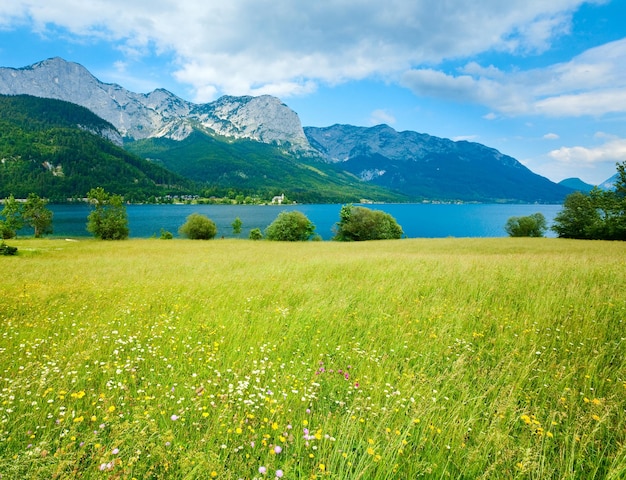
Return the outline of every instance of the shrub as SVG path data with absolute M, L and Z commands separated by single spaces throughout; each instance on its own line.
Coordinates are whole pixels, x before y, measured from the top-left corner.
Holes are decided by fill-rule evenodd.
M 206 240 L 214 238 L 217 234 L 217 226 L 213 221 L 204 215 L 197 213 L 193 213 L 187 217 L 186 223 L 182 225 L 179 229 L 180 234 L 189 238 L 189 239 Z
M 400 239 L 404 233 L 401 227 L 393 217 L 385 212 L 378 210 L 373 210 L 363 207 L 348 205 L 344 205 L 340 212 L 340 221 L 335 225 L 336 233 L 334 240 L 343 241 L 357 241 L 391 239 Z
M 4 221 L 0 220 L 0 239 L 9 239 L 14 237 L 16 232 L 12 230 Z
M 7 245 L 3 242 L 0 242 L 0 255 L 6 256 L 10 256 L 18 254 L 17 253 L 18 248 Z
M 252 240 L 261 240 L 263 237 L 263 235 L 260 229 L 259 228 L 255 228 L 251 230 L 249 234 L 249 239 Z
M 516 217 L 509 217 L 505 226 L 505 231 L 512 237 L 543 237 L 547 227 L 546 220 L 543 214 L 539 213 L 536 213 L 528 216 Z
M 173 239 L 173 234 L 170 232 L 163 229 L 161 229 L 160 235 L 160 239 L 165 240 Z
M 283 211 L 278 216 L 266 229 L 265 233 L 267 240 L 284 241 L 306 241 L 314 234 L 315 226 L 302 212 L 296 211 L 287 212 Z
M 236 217 L 234 221 L 232 223 L 233 232 L 235 235 L 239 235 L 241 232 L 242 226 L 243 224 L 240 218 L 238 217 Z

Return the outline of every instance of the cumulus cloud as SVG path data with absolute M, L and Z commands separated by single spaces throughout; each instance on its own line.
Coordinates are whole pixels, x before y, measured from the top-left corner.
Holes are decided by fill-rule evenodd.
M 616 138 L 598 146 L 592 147 L 575 146 L 571 147 L 564 147 L 554 150 L 549 153 L 549 157 L 558 162 L 573 167 L 592 167 L 600 163 L 610 163 L 614 164 L 622 161 L 626 156 L 626 139 L 622 139 Z
M 626 111 L 626 38 L 588 50 L 570 61 L 539 69 L 523 71 L 504 72 L 492 66 L 483 67 L 473 62 L 468 64 L 455 75 L 425 68 L 411 69 L 402 76 L 402 83 L 418 94 L 481 104 L 500 114 L 512 116 L 523 115 L 542 115 L 554 117 L 577 117 L 587 115 L 598 116 L 606 114 Z
M 199 0 L 90 0 L 13 0 L 0 5 L 0 26 L 7 28 L 19 24 L 30 24 L 32 29 L 39 32 L 62 31 L 85 38 L 110 40 L 128 57 L 166 53 L 175 59 L 177 79 L 192 86 L 203 101 L 219 93 L 242 94 L 272 93 L 281 96 L 297 95 L 313 91 L 322 83 L 329 85 L 372 76 L 384 77 L 425 64 L 435 65 L 444 60 L 464 58 L 487 51 L 522 53 L 546 50 L 554 38 L 567 32 L 570 27 L 572 13 L 586 0 L 484 0 L 469 4 L 464 0 L 433 2 L 429 0 L 345 0 L 341 2 L 296 2 L 292 0 L 233 0 L 218 2 Z M 474 85 L 480 88 L 473 100 L 498 105 L 515 92 L 493 77 L 467 73 L 468 77 L 448 81 L 447 91 L 468 95 Z M 418 71 L 405 79 L 417 90 L 428 75 L 433 79 L 435 73 Z

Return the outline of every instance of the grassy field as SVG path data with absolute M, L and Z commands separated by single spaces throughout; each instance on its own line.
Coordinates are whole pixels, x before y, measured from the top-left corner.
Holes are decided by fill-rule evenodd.
M 0 300 L 0 478 L 5 479 L 157 479 L 251 478 L 406 479 L 424 478 L 491 479 L 626 479 L 626 243 L 504 238 L 411 240 L 358 243 L 313 242 L 292 244 L 238 240 L 134 240 L 114 242 L 21 239 L 8 242 L 20 249 L 17 257 L 0 257 L 3 279 Z

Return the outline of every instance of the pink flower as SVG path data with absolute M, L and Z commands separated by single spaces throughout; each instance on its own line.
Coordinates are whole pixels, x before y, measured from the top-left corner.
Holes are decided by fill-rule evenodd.
M 172 421 L 177 421 L 179 418 L 179 416 L 178 416 L 174 414 L 170 417 Z
M 114 448 L 111 453 L 114 455 L 117 455 L 119 453 L 119 449 L 118 448 Z
M 258 468 L 258 470 L 260 474 L 264 475 L 266 472 L 266 467 L 262 466 Z
M 276 470 L 275 474 L 276 478 L 282 478 L 283 476 L 283 471 L 279 469 L 280 470 Z
M 274 447 L 274 451 L 276 454 L 280 454 L 282 451 L 282 447 L 281 447 L 277 445 L 277 446 Z

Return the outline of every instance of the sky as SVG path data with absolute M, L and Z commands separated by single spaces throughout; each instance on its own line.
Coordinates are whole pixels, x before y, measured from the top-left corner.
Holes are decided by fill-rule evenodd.
M 304 126 L 324 127 L 339 123 L 366 126 L 385 123 L 399 131 L 410 130 L 451 139 L 479 142 L 517 159 L 533 171 L 556 182 L 572 176 L 597 185 L 616 173 L 615 164 L 626 160 L 626 2 L 622 0 L 346 0 L 88 0 L 13 0 L 0 3 L 0 67 L 21 68 L 54 56 L 82 64 L 102 82 L 118 84 L 134 92 L 146 93 L 162 87 L 191 102 L 206 103 L 225 95 L 275 95 L 297 112 Z

